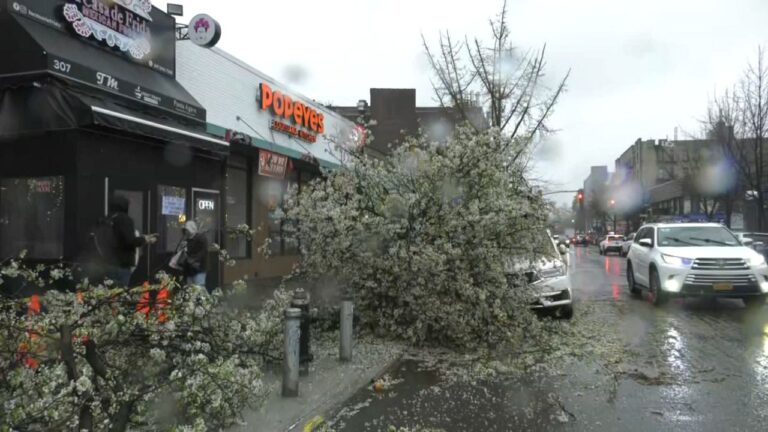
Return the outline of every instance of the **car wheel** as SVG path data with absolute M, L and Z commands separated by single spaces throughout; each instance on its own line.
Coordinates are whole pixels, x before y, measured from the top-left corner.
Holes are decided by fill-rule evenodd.
M 568 305 L 560 308 L 559 314 L 560 318 L 569 320 L 572 319 L 572 318 L 574 314 L 574 310 L 573 305 Z
M 751 296 L 742 298 L 746 308 L 751 309 L 758 309 L 766 304 L 766 296 L 762 295 L 757 296 Z
M 655 269 L 651 269 L 650 276 L 650 290 L 649 290 L 651 301 L 655 306 L 660 306 L 665 304 L 668 299 L 668 295 L 661 289 L 661 285 L 660 278 L 658 273 Z
M 634 275 L 632 263 L 628 261 L 627 268 L 627 280 L 630 293 L 636 296 L 640 295 L 642 291 L 637 285 Z

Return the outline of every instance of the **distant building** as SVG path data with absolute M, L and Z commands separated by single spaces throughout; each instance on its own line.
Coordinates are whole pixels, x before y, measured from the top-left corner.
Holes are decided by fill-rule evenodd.
M 607 166 L 592 166 L 590 170 L 590 174 L 585 180 L 583 185 L 584 195 L 584 217 L 586 230 L 596 230 L 599 224 L 601 227 L 603 222 L 600 212 L 596 210 L 595 206 L 602 204 L 597 202 L 605 197 L 605 191 L 607 187 L 610 176 Z
M 635 186 L 631 189 L 641 194 L 642 198 L 638 197 L 637 211 L 626 215 L 635 229 L 645 219 L 693 220 L 698 221 L 708 219 L 720 220 L 726 223 L 725 209 L 721 202 L 715 209 L 715 201 L 711 191 L 720 188 L 721 192 L 732 195 L 734 199 L 730 202 L 733 226 L 742 229 L 743 219 L 740 213 L 740 199 L 736 199 L 737 181 L 735 173 L 726 174 L 728 163 L 721 146 L 715 140 L 645 140 L 639 139 L 616 160 L 616 171 L 620 177 L 619 184 Z
M 370 128 L 374 138 L 372 144 L 365 149 L 369 155 L 380 157 L 391 153 L 393 149 L 403 142 L 404 137 L 416 135 L 420 130 L 433 140 L 444 143 L 450 136 L 457 124 L 462 122 L 462 114 L 454 107 L 417 107 L 416 102 L 416 89 L 399 89 L 371 88 L 370 93 L 370 102 L 363 100 L 356 106 L 332 106 L 328 107 L 350 120 L 357 122 L 363 116 L 367 116 L 376 123 Z M 468 115 L 472 124 L 479 128 L 486 128 L 488 124 L 480 106 L 471 107 Z

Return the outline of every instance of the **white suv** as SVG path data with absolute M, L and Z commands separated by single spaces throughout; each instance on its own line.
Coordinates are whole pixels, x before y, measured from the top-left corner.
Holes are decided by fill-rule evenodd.
M 764 256 L 743 245 L 731 231 L 719 224 L 653 224 L 642 227 L 637 233 L 628 255 L 627 266 L 627 278 L 630 291 L 634 294 L 640 294 L 642 288 L 647 288 L 655 305 L 661 305 L 674 296 L 686 297 L 699 296 L 741 298 L 747 307 L 758 307 L 764 305 L 768 294 L 768 267 Z

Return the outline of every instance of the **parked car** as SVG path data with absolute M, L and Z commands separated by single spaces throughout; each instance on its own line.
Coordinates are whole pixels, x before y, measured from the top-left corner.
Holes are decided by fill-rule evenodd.
M 736 235 L 742 243 L 744 245 L 750 247 L 767 258 L 768 258 L 768 233 L 742 232 L 737 232 Z
M 621 253 L 619 254 L 623 257 L 626 257 L 633 242 L 636 234 L 634 233 L 630 233 L 626 238 L 623 243 L 621 249 Z
M 665 224 L 648 224 L 638 231 L 629 252 L 627 263 L 627 276 L 629 289 L 634 294 L 640 294 L 643 288 L 648 290 L 655 305 L 663 305 L 670 297 L 694 297 L 698 296 L 739 298 L 750 308 L 764 306 L 768 292 L 768 266 L 764 256 L 752 249 L 743 245 L 736 235 L 722 225 L 709 223 L 695 223 Z
M 602 255 L 606 255 L 610 252 L 620 253 L 624 242 L 624 237 L 621 235 L 609 234 L 600 242 L 599 246 L 600 254 Z
M 544 312 L 553 313 L 562 318 L 569 319 L 573 316 L 572 292 L 568 270 L 569 261 L 568 248 L 563 245 L 558 245 L 548 236 L 542 236 L 542 247 L 543 255 L 533 263 L 519 263 L 507 262 L 506 267 L 507 275 L 524 274 L 527 282 L 537 292 L 537 301 L 531 305 L 532 309 Z

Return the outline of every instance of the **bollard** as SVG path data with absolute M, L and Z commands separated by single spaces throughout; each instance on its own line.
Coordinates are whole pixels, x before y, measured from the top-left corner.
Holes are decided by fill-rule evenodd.
M 301 310 L 300 335 L 299 349 L 300 365 L 300 376 L 307 376 L 309 373 L 309 364 L 313 359 L 311 352 L 310 342 L 311 338 L 310 328 L 311 320 L 309 307 L 310 301 L 308 293 L 302 289 L 298 289 L 294 294 L 290 307 Z
M 301 310 L 294 308 L 286 308 L 284 314 L 285 319 L 284 336 L 284 344 L 283 378 L 282 397 L 297 397 L 299 384 L 299 347 Z
M 352 360 L 353 318 L 354 311 L 351 296 L 346 296 L 342 299 L 340 315 L 340 361 L 347 362 Z

